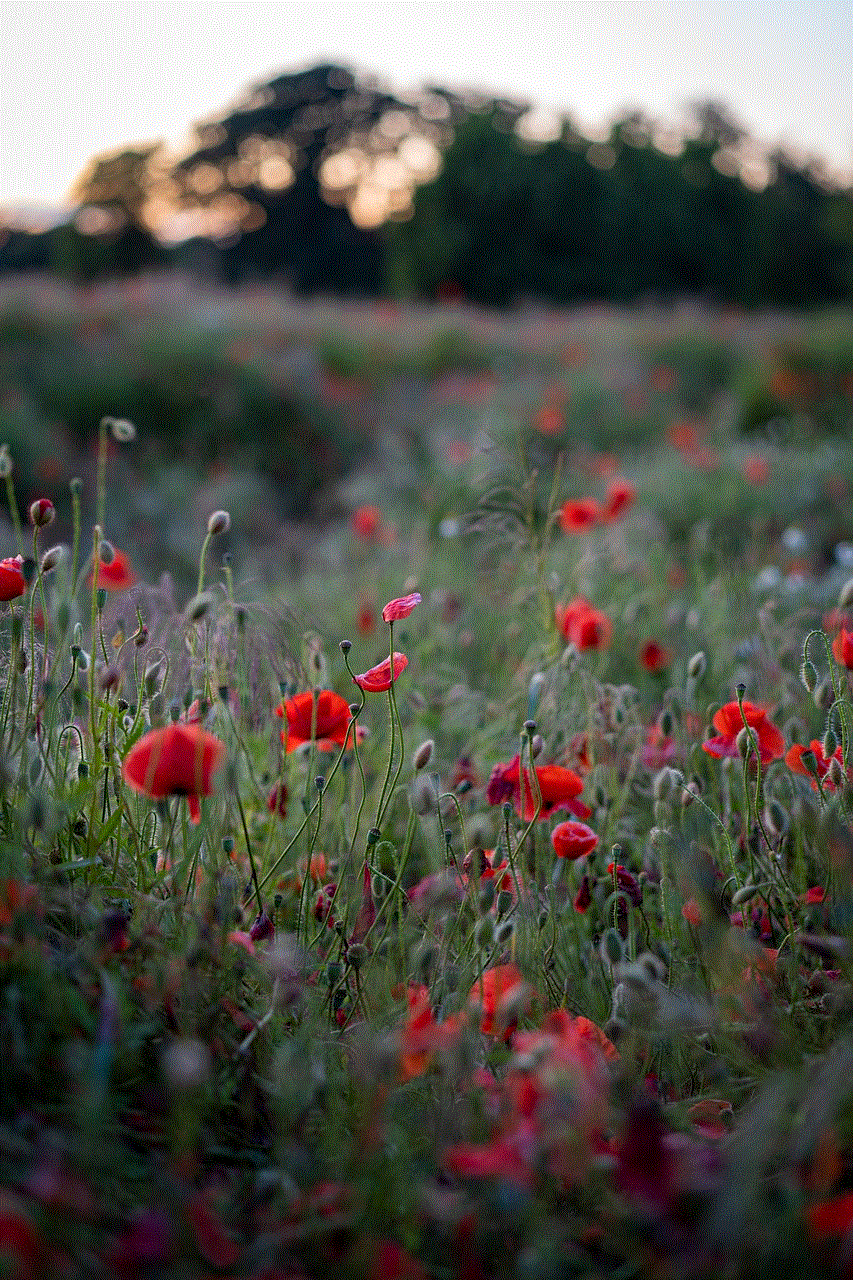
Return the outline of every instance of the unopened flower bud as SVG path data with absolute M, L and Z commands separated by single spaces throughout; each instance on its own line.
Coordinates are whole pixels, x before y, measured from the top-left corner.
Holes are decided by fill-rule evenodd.
M 478 922 L 475 931 L 475 941 L 478 948 L 485 949 L 491 946 L 495 933 L 493 919 L 487 915 L 481 918 Z
M 533 735 L 530 741 L 530 751 L 531 757 L 535 759 L 540 756 L 544 747 L 544 741 L 541 735 L 537 733 Z
M 803 685 L 809 693 L 813 693 L 817 684 L 818 678 L 818 674 L 814 665 L 809 659 L 803 661 L 800 670 L 800 678 Z
M 748 727 L 744 726 L 737 735 L 736 740 L 736 746 L 738 754 L 741 759 L 746 759 L 751 753 L 753 749 L 752 735 Z
M 829 760 L 833 756 L 838 746 L 838 739 L 832 727 L 828 726 L 824 734 L 822 742 L 822 748 L 825 760 Z
M 849 578 L 843 585 L 839 594 L 838 602 L 840 609 L 845 609 L 853 605 L 853 578 Z
M 813 693 L 813 700 L 816 706 L 821 710 L 826 711 L 831 707 L 834 701 L 834 692 L 831 680 L 825 676 L 818 684 Z
M 765 824 L 777 838 L 787 834 L 790 827 L 790 817 L 779 801 L 774 798 L 768 801 L 765 811 Z
M 29 508 L 29 516 L 30 522 L 34 527 L 41 528 L 51 523 L 55 517 L 55 507 L 51 500 L 46 498 L 41 498 L 34 501 Z
M 229 513 L 223 510 L 217 510 L 210 515 L 207 524 L 208 534 L 212 536 L 220 535 L 225 533 L 230 529 L 231 521 Z
M 702 680 L 707 668 L 707 661 L 704 652 L 698 650 L 691 658 L 688 664 L 687 671 L 691 680 L 698 684 Z
M 112 564 L 115 559 L 115 550 L 111 542 L 106 539 L 102 539 L 99 544 L 98 552 L 101 563 L 106 566 Z
M 844 779 L 844 770 L 841 762 L 837 756 L 833 755 L 827 771 L 827 779 L 832 786 L 836 788 L 840 787 L 843 783 Z
M 494 937 L 496 945 L 500 947 L 506 946 L 512 938 L 515 931 L 515 925 L 513 920 L 509 919 L 502 919 L 495 929 Z M 505 996 L 505 1001 L 509 998 Z
M 13 463 L 9 452 L 9 448 L 8 444 L 4 443 L 0 447 L 0 478 L 4 479 L 11 475 L 13 468 Z
M 421 743 L 415 752 L 413 758 L 413 765 L 415 770 L 419 771 L 425 768 L 431 761 L 434 750 L 434 739 L 428 739 Z
M 61 545 L 56 545 L 45 552 L 44 556 L 42 557 L 40 569 L 43 575 L 51 571 L 60 563 L 64 556 L 65 552 L 65 548 Z
M 209 592 L 201 592 L 191 599 L 187 606 L 186 613 L 187 619 L 191 622 L 197 622 L 206 616 L 213 602 L 213 593 Z
M 101 424 L 108 427 L 113 438 L 120 443 L 129 443 L 136 439 L 136 428 L 128 419 L 109 418 L 105 418 Z

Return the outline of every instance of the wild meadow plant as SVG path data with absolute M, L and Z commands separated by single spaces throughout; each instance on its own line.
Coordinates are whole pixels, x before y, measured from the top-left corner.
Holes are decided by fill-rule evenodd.
M 472 588 L 464 604 L 441 581 L 460 554 L 436 542 L 422 575 L 394 560 L 397 594 L 350 639 L 303 627 L 302 648 L 285 653 L 252 603 L 240 600 L 230 563 L 211 576 L 207 558 L 231 522 L 222 509 L 211 514 L 200 550 L 196 593 L 179 613 L 137 582 L 131 556 L 109 543 L 109 441 L 132 445 L 130 423 L 104 420 L 99 437 L 94 530 L 84 536 L 80 483 L 72 482 L 72 549 L 42 546 L 54 504 L 33 501 L 26 547 L 7 450 L 1 452 L 18 552 L 0 562 L 4 678 L 0 708 L 0 925 L 2 1046 L 0 1260 L 12 1277 L 164 1275 L 442 1277 L 801 1275 L 805 1266 L 850 1274 L 853 1222 L 851 702 L 853 581 L 842 588 L 834 615 L 803 636 L 802 617 L 759 609 L 754 642 L 739 652 L 707 619 L 736 606 L 733 579 L 688 585 L 673 572 L 668 620 L 629 554 L 638 487 L 611 472 L 605 497 L 563 500 L 556 470 L 541 501 L 530 472 L 503 506 L 493 491 L 466 533 Z M 386 514 L 364 505 L 350 525 L 357 546 L 393 543 Z M 320 607 L 364 619 L 364 605 L 329 582 Z M 476 631 L 481 658 L 463 668 Z

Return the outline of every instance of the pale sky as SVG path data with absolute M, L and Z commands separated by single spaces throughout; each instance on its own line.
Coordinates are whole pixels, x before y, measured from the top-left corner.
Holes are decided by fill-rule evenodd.
M 193 122 L 222 113 L 250 84 L 321 61 L 334 61 L 374 75 L 400 90 L 426 83 L 498 91 L 571 114 L 581 126 L 602 127 L 627 108 L 640 107 L 666 123 L 682 123 L 690 101 L 721 99 L 761 143 L 791 145 L 849 173 L 853 168 L 853 0 L 481 0 L 282 0 L 4 0 L 0 25 L 0 205 L 60 205 L 91 155 L 130 143 L 160 139 L 178 145 Z

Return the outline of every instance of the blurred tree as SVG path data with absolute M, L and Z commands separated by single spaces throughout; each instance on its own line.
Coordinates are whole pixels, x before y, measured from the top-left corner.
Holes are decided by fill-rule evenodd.
M 253 275 L 286 277 L 295 290 L 375 293 L 381 291 L 385 277 L 384 244 L 378 229 L 387 219 L 407 214 L 415 181 L 435 174 L 439 164 L 439 149 L 449 138 L 448 128 L 461 109 L 461 99 L 432 88 L 406 102 L 339 66 L 325 65 L 274 79 L 253 89 L 245 101 L 224 118 L 196 126 L 196 147 L 172 172 L 182 207 L 196 212 L 207 233 L 223 242 L 225 269 L 231 278 Z
M 167 256 L 152 232 L 149 211 L 163 182 L 163 176 L 156 164 L 162 149 L 159 142 L 96 156 L 76 181 L 71 194 L 79 206 L 73 226 L 62 240 L 66 264 L 71 273 L 84 278 L 107 274 L 134 274 L 141 270 L 164 262 Z

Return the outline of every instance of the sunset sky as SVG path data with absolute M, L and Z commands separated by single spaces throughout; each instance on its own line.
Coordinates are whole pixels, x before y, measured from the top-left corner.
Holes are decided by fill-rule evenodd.
M 0 58 L 0 203 L 7 207 L 60 205 L 91 155 L 132 142 L 162 139 L 178 147 L 192 122 L 222 113 L 249 84 L 320 61 L 335 61 L 378 76 L 398 90 L 429 83 L 498 91 L 571 114 L 581 126 L 601 128 L 625 108 L 638 107 L 674 125 L 685 119 L 690 102 L 712 97 L 724 101 L 757 139 L 771 147 L 782 141 L 849 173 L 853 165 L 853 0 L 535 0 L 439 0 L 382 2 L 315 0 L 300 4 L 197 0 L 61 0 L 5 0 Z

